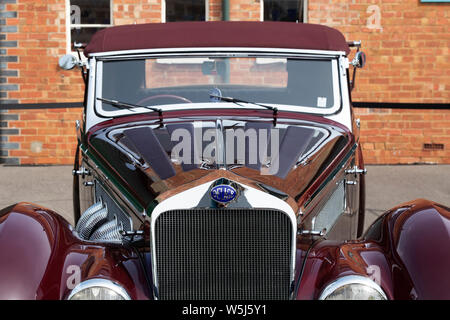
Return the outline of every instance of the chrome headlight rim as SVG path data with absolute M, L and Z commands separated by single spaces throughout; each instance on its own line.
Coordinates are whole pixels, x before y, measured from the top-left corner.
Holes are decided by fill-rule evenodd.
M 366 286 L 376 291 L 384 300 L 388 300 L 387 296 L 384 291 L 379 285 L 369 278 L 364 276 L 354 275 L 349 275 L 338 278 L 326 286 L 319 296 L 319 300 L 325 300 L 338 289 L 344 286 L 353 284 L 362 285 Z
M 96 287 L 100 287 L 108 289 L 113 291 L 117 294 L 121 296 L 125 300 L 132 300 L 127 292 L 122 286 L 115 282 L 107 279 L 97 278 L 92 278 L 94 279 L 89 279 L 81 282 L 76 286 L 72 290 L 66 300 L 71 300 L 76 294 L 84 290 Z

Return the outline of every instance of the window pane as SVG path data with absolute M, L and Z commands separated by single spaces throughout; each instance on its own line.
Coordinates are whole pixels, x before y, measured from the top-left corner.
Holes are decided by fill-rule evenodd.
M 319 108 L 332 108 L 337 102 L 338 92 L 334 92 L 333 73 L 333 60 L 292 59 L 288 58 L 245 57 L 206 57 L 160 58 L 155 58 L 119 61 L 103 61 L 102 94 L 104 98 L 116 100 L 140 105 L 145 103 L 152 106 L 170 104 L 185 103 L 189 100 L 193 103 L 207 103 L 211 101 L 210 92 L 219 89 L 222 95 L 265 104 L 301 106 Z M 101 105 L 107 112 L 118 109 L 105 103 Z
M 183 21 L 205 21 L 205 0 L 166 0 L 166 22 Z
M 111 15 L 110 0 L 70 0 L 71 8 L 71 24 L 111 24 Z
M 264 21 L 296 21 L 303 22 L 303 0 L 264 0 Z
M 287 59 L 261 58 L 245 58 L 244 57 L 235 59 L 219 58 L 214 59 L 208 58 L 171 58 L 147 59 L 145 69 L 145 88 L 175 87 L 191 85 L 206 85 L 208 84 L 240 86 L 250 86 L 273 87 L 283 88 L 287 86 L 288 74 L 286 68 Z
M 94 33 L 105 28 L 96 28 L 85 27 L 81 28 L 71 28 L 71 47 L 73 51 L 75 50 L 73 46 L 74 42 L 87 44 L 90 40 Z

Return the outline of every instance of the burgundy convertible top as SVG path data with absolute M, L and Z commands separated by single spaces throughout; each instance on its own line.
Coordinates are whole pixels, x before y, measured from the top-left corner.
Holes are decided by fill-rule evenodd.
M 101 30 L 94 35 L 84 51 L 85 55 L 101 52 L 143 49 L 201 47 L 245 47 L 301 49 L 343 51 L 348 54 L 350 50 L 342 33 L 335 29 L 320 25 L 286 22 L 261 22 L 218 21 L 214 22 L 178 22 L 115 26 Z

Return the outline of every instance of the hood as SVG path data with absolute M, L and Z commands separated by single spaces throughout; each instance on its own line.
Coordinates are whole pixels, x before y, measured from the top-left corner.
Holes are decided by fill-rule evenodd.
M 345 129 L 338 124 L 322 118 L 296 114 L 285 118 L 281 112 L 276 122 L 271 118 L 262 117 L 254 114 L 244 117 L 240 114 L 209 115 L 179 115 L 171 113 L 170 117 L 165 114 L 164 121 L 135 116 L 105 123 L 95 128 L 89 135 L 89 143 L 97 156 L 119 179 L 120 183 L 146 208 L 193 188 L 206 185 L 212 187 L 223 183 L 235 185 L 234 190 L 238 190 L 243 185 L 268 193 L 288 203 L 295 212 L 312 192 L 311 188 L 324 172 L 332 167 L 336 159 L 349 147 L 351 136 Z M 230 201 L 230 206 L 243 207 L 247 204 L 237 201 Z M 210 199 L 204 199 L 199 203 L 210 204 Z

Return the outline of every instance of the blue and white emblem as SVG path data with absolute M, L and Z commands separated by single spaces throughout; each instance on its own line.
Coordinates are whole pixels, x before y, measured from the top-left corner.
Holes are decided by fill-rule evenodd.
M 236 189 L 229 185 L 221 184 L 213 187 L 210 192 L 211 198 L 215 201 L 221 203 L 227 203 L 235 199 L 237 195 L 237 193 Z

